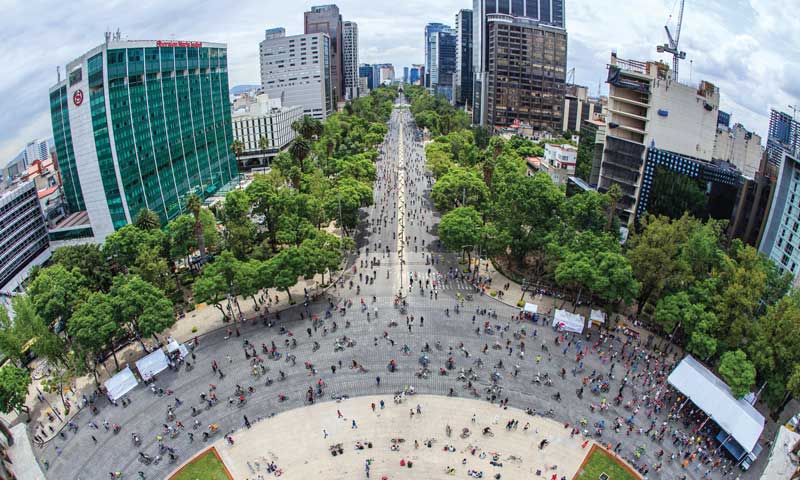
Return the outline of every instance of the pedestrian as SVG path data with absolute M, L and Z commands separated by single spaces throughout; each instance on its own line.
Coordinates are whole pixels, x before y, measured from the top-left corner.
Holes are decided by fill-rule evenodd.
M 379 405 L 381 410 L 384 409 L 385 405 L 384 400 L 380 400 Z
M 379 387 L 380 387 L 380 383 L 381 379 L 380 376 L 377 376 L 376 379 L 376 386 Z
M 358 427 L 355 420 L 353 418 L 351 425 L 351 429 L 357 429 Z
M 328 432 L 323 427 L 323 432 L 324 438 L 325 440 L 328 436 Z
M 247 416 L 245 414 L 243 417 L 246 428 L 251 428 L 251 424 Z
M 96 443 L 97 445 L 98 441 L 95 437 L 96 436 L 91 435 L 91 438 L 95 445 Z
M 341 412 L 337 408 L 337 418 L 343 418 L 343 416 Z
M 376 405 L 373 401 L 371 404 L 371 408 L 374 413 L 376 409 Z

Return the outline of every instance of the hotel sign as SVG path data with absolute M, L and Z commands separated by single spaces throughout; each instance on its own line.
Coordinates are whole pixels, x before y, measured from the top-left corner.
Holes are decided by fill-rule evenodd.
M 82 90 L 78 89 L 73 94 L 73 102 L 76 107 L 79 107 L 83 102 L 84 98 L 84 94 Z
M 156 41 L 157 47 L 179 47 L 198 48 L 202 47 L 202 42 L 184 41 Z

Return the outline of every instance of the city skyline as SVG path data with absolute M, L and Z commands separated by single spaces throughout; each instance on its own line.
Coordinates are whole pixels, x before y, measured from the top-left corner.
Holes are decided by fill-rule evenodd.
M 16 22 L 2 27 L 13 48 L 3 54 L 8 70 L 0 84 L 4 114 L 0 119 L 0 165 L 5 165 L 30 139 L 51 136 L 47 91 L 56 81 L 56 66 L 62 66 L 101 41 L 104 29 L 121 30 L 123 38 L 201 40 L 227 43 L 230 53 L 230 86 L 259 83 L 258 45 L 265 29 L 283 26 L 289 35 L 303 32 L 303 11 L 329 2 L 307 1 L 274 4 L 267 8 L 257 2 L 240 2 L 235 9 L 208 9 L 196 10 L 181 0 L 165 5 L 155 3 L 131 16 L 126 4 L 111 6 L 85 1 L 83 7 L 53 5 L 46 13 L 25 4 L 11 6 Z M 687 2 L 681 48 L 689 54 L 682 67 L 682 81 L 709 80 L 721 88 L 721 109 L 734 113 L 734 119 L 766 138 L 770 107 L 785 111 L 800 98 L 800 83 L 792 85 L 790 80 L 800 73 L 800 60 L 782 56 L 787 46 L 800 44 L 800 29 L 783 19 L 780 13 L 787 4 L 771 0 Z M 575 83 L 586 85 L 594 96 L 599 86 L 605 94 L 605 66 L 611 49 L 624 58 L 668 60 L 667 56 L 655 52 L 655 46 L 665 42 L 663 27 L 675 2 L 668 0 L 642 0 L 613 11 L 603 2 L 572 0 L 565 2 L 568 35 L 568 69 L 575 68 Z M 393 63 L 397 69 L 424 61 L 422 34 L 425 24 L 436 21 L 453 26 L 456 12 L 463 8 L 473 8 L 470 0 L 449 0 L 434 3 L 412 0 L 400 6 L 387 1 L 344 0 L 336 2 L 344 19 L 359 23 L 360 63 Z M 618 11 L 630 12 L 629 17 L 619 17 Z M 41 21 L 50 18 L 64 22 Z

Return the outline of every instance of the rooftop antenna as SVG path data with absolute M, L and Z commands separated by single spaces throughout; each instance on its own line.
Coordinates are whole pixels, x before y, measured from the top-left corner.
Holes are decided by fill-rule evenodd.
M 679 50 L 679 43 L 682 25 L 684 10 L 684 6 L 685 0 L 680 0 L 680 5 L 676 28 L 676 33 L 674 38 L 668 26 L 664 26 L 668 39 L 668 43 L 657 46 L 657 52 L 662 53 L 669 53 L 673 55 L 673 80 L 678 81 L 679 79 L 679 60 L 686 59 L 686 52 Z M 672 18 L 671 13 L 668 20 Z
M 793 110 L 792 120 L 795 120 L 796 116 L 798 110 L 800 110 L 800 105 L 788 105 L 789 108 Z
M 57 73 L 57 78 L 58 82 L 56 83 L 60 83 L 61 79 L 60 72 L 60 66 L 58 66 L 56 67 Z

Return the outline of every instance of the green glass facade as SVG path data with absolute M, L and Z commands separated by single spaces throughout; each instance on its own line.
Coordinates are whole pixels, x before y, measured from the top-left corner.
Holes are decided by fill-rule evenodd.
M 73 149 L 71 132 L 68 113 L 67 85 L 63 85 L 50 93 L 50 103 L 52 127 L 58 162 L 58 166 L 61 177 L 65 199 L 69 208 L 73 212 L 85 209 L 82 191 L 77 171 Z
M 233 138 L 228 95 L 227 52 L 225 48 L 200 46 L 163 46 L 162 42 L 119 42 L 91 52 L 85 62 L 93 139 L 103 191 L 114 230 L 133 220 L 141 209 L 148 208 L 159 214 L 164 223 L 182 213 L 187 195 L 192 192 L 206 198 L 238 176 L 236 160 L 230 148 Z M 68 104 L 68 92 L 65 86 L 50 93 L 54 135 L 59 159 L 70 156 L 72 142 L 66 108 L 84 108 Z M 72 211 L 84 209 L 77 170 L 73 168 L 77 191 L 70 205 Z M 94 184 L 89 191 L 101 188 Z M 70 201 L 65 178 L 65 190 Z

